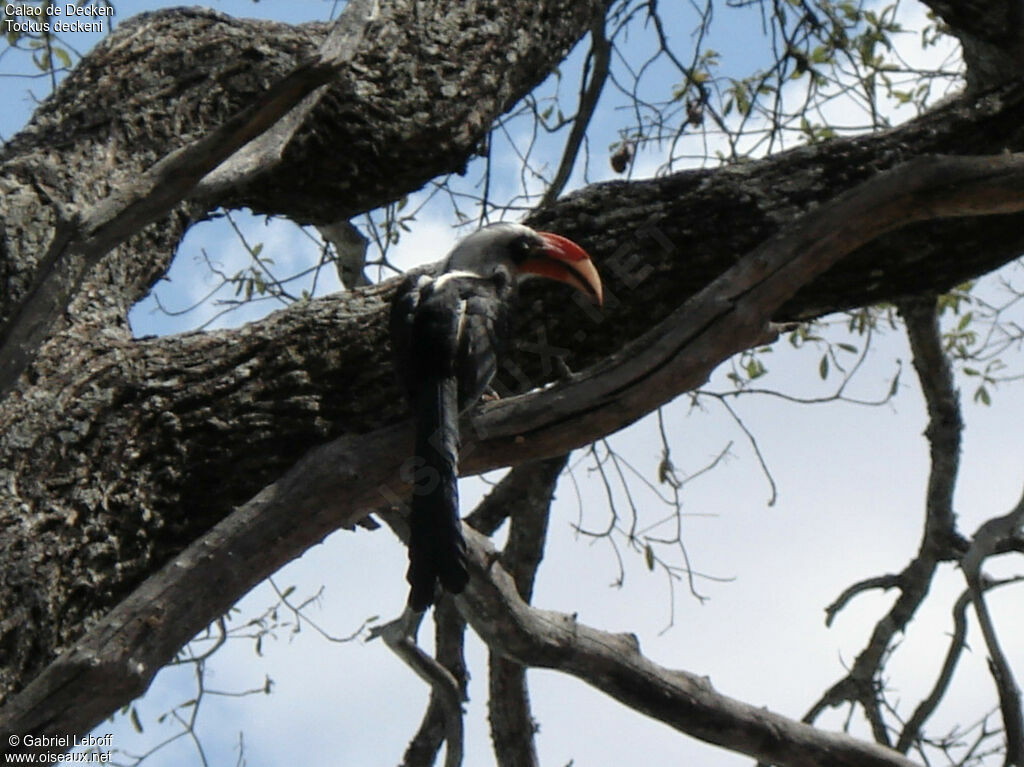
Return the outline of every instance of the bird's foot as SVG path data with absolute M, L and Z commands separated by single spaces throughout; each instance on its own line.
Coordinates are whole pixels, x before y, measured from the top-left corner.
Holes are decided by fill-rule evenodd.
M 577 374 L 572 371 L 563 357 L 559 356 L 553 358 L 553 367 L 558 380 L 565 382 L 574 380 L 576 378 Z

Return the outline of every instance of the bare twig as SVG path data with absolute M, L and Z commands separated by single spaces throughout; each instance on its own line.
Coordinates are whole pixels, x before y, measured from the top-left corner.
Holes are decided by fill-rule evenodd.
M 999 643 L 994 624 L 984 599 L 985 584 L 981 569 L 985 558 L 995 551 L 1001 541 L 1019 536 L 1024 525 L 1024 495 L 1016 507 L 1005 515 L 987 521 L 981 525 L 973 537 L 968 551 L 960 561 L 989 655 L 989 666 L 997 688 L 1006 736 L 1006 752 L 1005 767 L 1024 766 L 1024 719 L 1019 688 L 1014 677 L 1012 669 Z
M 568 181 L 608 76 L 611 56 L 611 44 L 605 33 L 605 18 L 603 12 L 596 16 L 591 25 L 591 35 L 592 45 L 589 60 L 592 67 L 589 80 L 581 90 L 579 105 L 561 161 L 554 178 L 538 204 L 539 208 L 545 207 L 553 202 L 560 195 Z
M 434 611 L 435 631 L 435 660 L 449 671 L 460 687 L 460 700 L 466 700 L 466 687 L 468 676 L 463 655 L 465 628 L 465 622 L 449 597 L 444 597 L 438 601 Z M 443 687 L 439 690 L 433 687 L 426 712 L 418 730 L 409 744 L 403 758 L 402 767 L 433 767 L 439 747 L 445 742 L 448 729 L 446 709 L 451 707 L 446 701 L 449 694 L 447 688 Z
M 956 557 L 959 545 L 952 505 L 952 497 L 957 474 L 962 424 L 949 361 L 943 352 L 934 298 L 905 300 L 899 307 L 904 318 L 917 372 L 929 413 L 929 423 L 926 433 L 931 449 L 931 466 L 928 483 L 925 528 L 917 554 L 898 576 L 889 575 L 863 582 L 848 589 L 828 610 L 829 620 L 857 592 L 871 586 L 899 587 L 900 594 L 889 611 L 877 623 L 866 647 L 861 651 L 847 675 L 831 687 L 809 710 L 803 721 L 813 722 L 826 707 L 835 707 L 848 701 L 861 704 L 877 741 L 889 744 L 889 735 L 883 721 L 881 696 L 876 684 L 895 637 L 906 628 L 927 596 L 938 562 Z

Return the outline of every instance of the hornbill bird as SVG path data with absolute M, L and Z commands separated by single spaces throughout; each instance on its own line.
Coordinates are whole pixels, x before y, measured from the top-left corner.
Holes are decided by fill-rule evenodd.
M 433 602 L 437 582 L 450 593 L 460 593 L 468 581 L 465 544 L 459 519 L 457 485 L 459 438 L 458 415 L 483 396 L 497 370 L 499 357 L 507 343 L 519 280 L 535 275 L 567 283 L 601 303 L 602 286 L 597 272 L 585 250 L 557 234 L 536 231 L 524 225 L 506 222 L 485 226 L 460 241 L 449 254 L 439 275 L 410 275 L 398 290 L 391 307 L 390 328 L 396 372 L 410 399 L 416 422 L 415 453 L 405 472 L 414 485 L 411 507 L 408 580 L 410 585 L 409 606 L 421 612 Z

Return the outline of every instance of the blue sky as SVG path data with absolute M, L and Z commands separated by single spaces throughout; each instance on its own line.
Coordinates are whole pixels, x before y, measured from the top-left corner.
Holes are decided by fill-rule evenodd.
M 766 396 L 741 398 L 733 405 L 757 440 L 779 491 L 778 502 L 769 507 L 770 488 L 744 433 L 720 406 L 709 400 L 694 410 L 685 396 L 664 411 L 674 462 L 681 472 L 694 474 L 732 443 L 719 468 L 685 486 L 683 532 L 694 568 L 729 581 L 698 580 L 703 605 L 678 586 L 673 603 L 663 575 L 648 572 L 640 555 L 625 556 L 625 585 L 611 588 L 618 571 L 609 545 L 577 536 L 572 526 L 582 514 L 583 527 L 602 527 L 609 513 L 600 484 L 581 453 L 573 457 L 575 483 L 564 477 L 558 489 L 546 559 L 539 576 L 534 602 L 547 608 L 579 613 L 580 620 L 606 630 L 636 632 L 647 655 L 668 666 L 706 675 L 725 694 L 799 718 L 853 658 L 893 596 L 874 592 L 860 597 L 826 630 L 822 611 L 849 583 L 901 569 L 912 555 L 920 533 L 927 462 L 924 409 L 901 333 L 878 336 L 850 395 L 873 400 L 887 392 L 897 360 L 904 362 L 900 395 L 886 406 L 797 405 Z M 267 674 L 275 680 L 273 695 L 206 698 L 198 727 L 211 764 L 234 764 L 239 732 L 244 732 L 247 764 L 395 765 L 422 716 L 428 690 L 379 642 L 329 643 L 307 625 L 297 634 L 283 628 L 255 654 L 252 641 L 236 640 L 209 663 L 209 686 L 227 692 L 259 687 Z M 750 764 L 750 760 L 710 748 L 632 712 L 574 680 L 548 670 L 529 672 L 542 763 L 588 765 L 643 763 L 654 765 L 693 762 L 712 767 Z M 275 576 L 279 587 L 297 586 L 296 598 L 325 589 L 310 616 L 334 635 L 348 635 L 371 616 L 396 616 L 405 600 L 405 552 L 385 531 L 337 533 Z M 1012 507 L 1020 495 L 1020 446 L 1008 424 L 1024 423 L 1013 389 L 1003 389 L 990 409 L 964 401 L 967 428 L 957 503 L 963 532 Z M 948 567 L 889 669 L 899 697 L 911 705 L 927 690 L 945 650 L 949 597 L 962 589 L 958 572 Z M 166 307 L 183 308 L 214 285 L 201 263 L 201 250 L 230 274 L 248 262 L 234 232 L 220 223 L 200 224 L 184 242 L 169 277 L 157 288 Z M 138 707 L 146 732 L 138 737 L 124 718 L 96 730 L 115 733 L 115 746 L 138 754 L 175 728 L 155 721 L 162 712 L 193 695 L 189 669 L 164 671 Z M 286 221 L 265 222 L 240 212 L 237 222 L 251 244 L 260 243 L 283 274 L 313 252 L 310 241 Z M 443 204 L 425 206 L 396 250 L 395 262 L 408 267 L 425 252 L 441 256 L 459 234 Z M 768 384 L 802 396 L 821 396 L 833 383 L 818 380 L 818 353 L 796 353 L 783 343 L 767 356 Z M 493 764 L 486 727 L 485 649 L 472 637 L 467 647 L 473 674 L 467 720 L 467 765 Z M 952 724 L 994 700 L 980 650 L 967 657 L 939 721 Z M 763 48 L 756 13 L 712 40 L 736 76 L 749 69 Z M 662 448 L 656 422 L 647 418 L 609 441 L 648 477 L 655 475 Z M 327 18 L 332 2 L 256 3 L 239 1 L 210 4 L 225 13 L 297 21 Z M 47 83 L 2 76 L 0 132 L 6 139 L 29 117 L 28 88 L 44 96 Z M 608 178 L 607 147 L 624 123 L 610 98 L 596 120 L 587 181 Z M 200 325 L 216 308 L 168 319 L 149 300 L 131 315 L 137 334 L 178 332 Z M 1007 591 L 992 598 L 1002 628 L 1022 630 L 1020 597 Z M 155 765 L 199 764 L 194 747 L 183 739 L 146 762 Z M 263 584 L 241 602 L 241 623 L 276 601 L 272 588 Z M 574 99 L 581 49 L 562 68 L 561 94 Z M 652 495 L 636 491 L 646 525 L 667 513 Z M 469 510 L 488 487 L 480 480 L 463 481 L 463 510 Z M 654 150 L 637 158 L 637 175 L 653 172 L 663 158 Z M 496 145 L 494 162 L 513 172 L 517 164 L 509 145 Z M 565 131 L 539 146 L 551 171 Z M 121 2 L 119 20 L 164 3 Z M 498 178 L 495 196 L 514 195 L 518 178 Z M 257 318 L 258 307 L 220 319 L 229 325 Z M 707 388 L 722 392 L 733 388 L 720 370 Z M 1023 674 L 1022 644 L 1007 645 Z M 841 727 L 844 711 L 824 717 L 825 726 Z M 649 45 L 649 29 L 630 40 L 631 47 Z M 96 41 L 83 35 L 71 42 L 83 52 Z M 680 22 L 673 32 L 686 40 L 690 22 Z M 13 71 L 10 54 L 0 61 L 0 73 Z M 573 182 L 585 180 L 579 166 Z M 429 625 L 420 634 L 429 644 Z

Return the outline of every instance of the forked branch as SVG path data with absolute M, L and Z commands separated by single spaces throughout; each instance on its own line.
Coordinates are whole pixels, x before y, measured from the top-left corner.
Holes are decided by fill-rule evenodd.
M 251 141 L 265 132 L 311 93 L 335 78 L 353 57 L 370 23 L 377 15 L 377 0 L 352 0 L 340 17 L 315 58 L 302 64 L 267 90 L 260 100 L 236 114 L 217 129 L 162 158 L 131 185 L 119 186 L 107 197 L 84 210 L 65 210 L 42 260 L 48 265 L 38 271 L 38 277 L 0 337 L 0 395 L 7 390 L 30 362 L 41 342 L 52 333 L 53 324 L 61 317 L 72 289 L 78 285 L 83 275 L 109 251 L 166 214 L 191 194 L 201 179 Z
M 492 648 L 527 666 L 550 668 L 569 673 L 634 709 L 698 739 L 775 764 L 798 767 L 911 767 L 915 764 L 894 751 L 838 733 L 827 732 L 717 693 L 706 678 L 657 665 L 642 655 L 635 635 L 603 632 L 580 623 L 572 616 L 531 607 L 519 597 L 512 578 L 497 562 L 496 553 L 484 537 L 467 530 L 473 576 L 466 593 L 456 600 L 471 626 Z
M 769 319 L 796 291 L 864 243 L 905 223 L 945 216 L 983 215 L 1024 210 L 1024 156 L 922 158 L 880 175 L 804 216 L 797 224 L 754 250 L 643 336 L 580 375 L 560 385 L 487 404 L 474 411 L 464 429 L 463 472 L 472 473 L 565 453 L 628 425 L 679 394 L 701 385 L 717 364 L 734 353 L 770 339 Z M 146 688 L 151 678 L 192 636 L 229 609 L 239 596 L 335 529 L 353 524 L 378 507 L 399 505 L 409 490 L 403 483 L 402 457 L 411 454 L 411 425 L 401 424 L 365 434 L 344 437 L 313 449 L 279 480 L 261 491 L 140 586 L 3 708 L 0 736 L 20 733 L 61 734 L 84 732 Z M 190 597 L 207 593 L 200 610 Z M 220 583 L 217 593 L 209 593 L 208 583 Z M 874 764 L 895 764 L 886 757 Z

